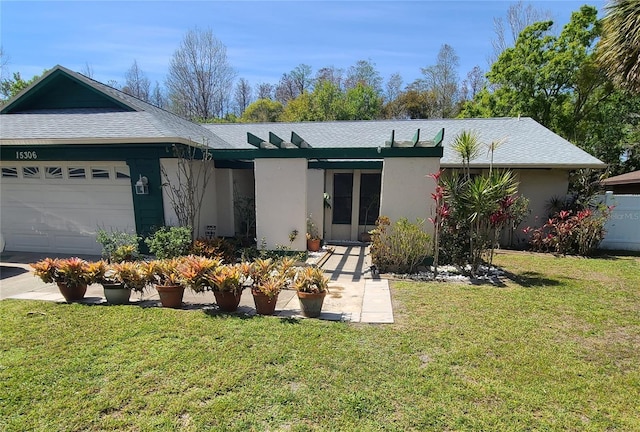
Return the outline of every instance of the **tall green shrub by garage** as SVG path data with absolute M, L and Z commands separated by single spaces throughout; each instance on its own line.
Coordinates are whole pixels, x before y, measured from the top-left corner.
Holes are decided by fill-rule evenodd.
M 171 258 L 188 255 L 191 247 L 192 239 L 192 228 L 188 227 L 162 227 L 145 239 L 145 242 L 149 249 L 149 251 L 159 259 Z

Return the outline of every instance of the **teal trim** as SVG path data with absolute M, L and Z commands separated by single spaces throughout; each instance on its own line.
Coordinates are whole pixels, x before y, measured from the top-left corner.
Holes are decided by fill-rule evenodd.
M 159 159 L 149 159 L 129 158 L 125 160 L 129 167 L 131 176 L 131 191 L 133 200 L 136 229 L 137 234 L 145 238 L 156 229 L 165 225 L 163 200 L 162 193 L 162 179 Z M 149 191 L 148 195 L 137 195 L 135 192 L 135 184 L 138 180 L 140 176 L 146 176 L 149 183 Z M 145 243 L 141 242 L 140 247 L 142 253 L 149 253 Z
M 248 161 L 226 160 L 214 160 L 214 167 L 222 169 L 254 169 L 254 161 Z
M 247 142 L 252 145 L 258 148 L 260 148 L 264 140 L 254 135 L 249 132 L 247 132 Z
M 318 159 L 378 159 L 394 157 L 442 157 L 443 153 L 443 147 L 408 147 L 404 148 L 396 147 L 381 147 L 363 148 L 360 147 L 356 148 L 311 148 L 289 149 L 227 149 L 229 150 L 215 149 L 211 150 L 214 159 L 228 160 L 241 159 L 248 160 L 262 158 L 295 158 Z
M 418 142 L 420 137 L 420 129 L 418 128 L 412 139 L 413 144 L 415 147 Z
M 383 169 L 383 161 L 375 160 L 377 161 L 325 161 L 308 161 L 308 168 L 313 169 Z
M 87 108 L 103 108 L 121 111 L 135 111 L 135 109 L 79 80 L 60 69 L 55 69 L 46 75 L 24 94 L 3 107 L 0 111 L 3 114 L 8 114 L 38 109 L 64 109 Z
M 436 147 L 442 147 L 443 142 L 444 138 L 445 130 L 443 127 L 435 136 L 433 139 L 434 143 Z
M 284 140 L 279 137 L 275 134 L 271 132 L 269 132 L 269 143 L 270 143 L 278 147 L 279 148 L 283 148 L 283 146 Z
M 0 148 L 0 160 L 5 161 L 26 161 L 20 157 L 20 152 L 36 152 L 36 158 L 31 160 L 38 161 L 42 160 L 46 161 L 61 160 L 86 160 L 90 161 L 111 160 L 124 160 L 128 158 L 170 158 L 175 157 L 171 143 L 160 143 L 156 144 L 149 144 L 87 145 L 82 144 L 74 145 L 2 145 Z
M 300 148 L 310 148 L 311 146 L 301 137 L 293 131 L 292 130 L 291 137 L 291 142 L 295 145 Z

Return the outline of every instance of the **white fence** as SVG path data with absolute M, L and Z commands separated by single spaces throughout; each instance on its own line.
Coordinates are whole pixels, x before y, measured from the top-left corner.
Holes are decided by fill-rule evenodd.
M 607 206 L 615 206 L 609 220 L 605 226 L 607 232 L 600 246 L 601 249 L 618 250 L 640 251 L 640 195 L 615 195 L 611 192 L 607 192 L 604 198 Z

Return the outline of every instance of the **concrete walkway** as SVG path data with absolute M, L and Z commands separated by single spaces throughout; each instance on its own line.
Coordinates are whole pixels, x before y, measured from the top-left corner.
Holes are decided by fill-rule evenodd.
M 387 280 L 372 278 L 369 270 L 371 265 L 368 248 L 357 245 L 333 245 L 326 248 L 324 253 L 310 255 L 310 262 L 321 266 L 330 279 L 329 292 L 325 299 L 320 319 L 336 321 L 371 323 L 394 323 L 389 286 Z M 65 302 L 55 284 L 45 284 L 31 274 L 29 264 L 43 258 L 43 254 L 5 252 L 0 255 L 0 300 L 7 298 L 29 300 L 39 300 Z M 218 313 L 212 293 L 195 293 L 185 289 L 183 309 L 203 309 L 209 313 Z M 294 290 L 283 290 L 279 295 L 275 315 L 282 317 L 301 317 L 299 304 Z M 157 293 L 153 290 L 147 290 L 143 295 L 132 293 L 132 304 L 147 307 L 155 307 L 160 305 Z M 106 304 L 102 286 L 96 284 L 88 287 L 85 297 L 81 302 L 88 304 Z M 244 290 L 238 312 L 253 316 L 255 312 L 252 295 L 249 290 Z M 95 260 L 101 258 L 94 256 L 82 256 L 86 259 Z

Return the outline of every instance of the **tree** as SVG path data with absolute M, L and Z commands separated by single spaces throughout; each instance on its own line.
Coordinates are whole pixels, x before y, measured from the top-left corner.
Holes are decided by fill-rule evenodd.
M 392 74 L 387 82 L 386 87 L 386 92 L 385 97 L 387 102 L 393 101 L 400 95 L 402 87 L 403 81 L 402 76 L 397 72 Z
M 523 1 L 519 0 L 518 2 L 509 6 L 506 16 L 506 23 L 509 29 L 508 35 L 505 29 L 505 23 L 502 17 L 494 18 L 494 28 L 495 38 L 492 39 L 493 53 L 489 60 L 490 63 L 494 63 L 502 53 L 508 48 L 514 45 L 521 32 L 527 27 L 535 22 L 551 20 L 552 16 L 550 12 L 542 10 L 536 9 L 531 5 L 525 5 Z
M 351 120 L 372 120 L 381 117 L 382 103 L 382 99 L 375 91 L 372 87 L 360 83 L 354 88 L 349 89 L 346 93 L 344 103 L 344 108 L 346 119 Z
M 94 74 L 94 71 L 92 65 L 91 65 L 87 62 L 86 61 L 81 72 L 84 75 L 89 78 L 93 78 Z
M 273 99 L 274 95 L 274 87 L 272 84 L 268 83 L 260 83 L 257 85 L 256 98 L 259 99 Z
M 310 90 L 313 82 L 312 75 L 312 70 L 311 66 L 304 64 L 300 64 L 290 72 L 290 76 L 294 86 L 295 86 L 298 94 L 301 94 L 305 92 Z
M 212 178 L 214 173 L 213 157 L 208 147 L 194 142 L 192 145 L 184 146 L 174 145 L 173 149 L 177 160 L 177 167 L 174 178 L 166 171 L 165 167 L 161 164 L 162 185 L 167 195 L 181 227 L 191 227 L 191 240 L 200 237 L 199 230 L 202 204 L 207 191 L 207 186 Z
M 236 88 L 234 94 L 234 101 L 236 106 L 236 110 L 237 114 L 241 116 L 251 102 L 252 98 L 252 89 L 248 81 L 241 77 L 236 85 Z
M 27 81 L 23 80 L 19 72 L 14 72 L 11 78 L 4 79 L 0 81 L 0 102 L 4 103 L 15 96 L 34 82 L 39 78 L 39 76 L 35 76 L 31 79 Z
M 4 50 L 4 49 L 0 44 L 0 80 L 4 80 L 7 73 L 7 67 L 10 61 L 9 57 Z
M 182 41 L 180 46 L 174 53 L 170 62 L 167 80 L 167 86 L 172 109 L 178 114 L 190 119 L 207 119 L 223 116 L 225 107 L 229 100 L 233 82 L 236 73 L 229 63 L 225 45 L 214 36 L 211 30 L 202 30 L 195 28 L 187 32 Z
M 290 101 L 296 98 L 300 94 L 297 86 L 290 74 L 284 73 L 275 88 L 275 99 L 284 105 L 285 105 Z
M 468 72 L 466 77 L 463 81 L 461 85 L 461 101 L 470 100 L 474 99 L 477 94 L 487 85 L 487 80 L 484 72 L 477 64 L 472 70 Z
M 274 122 L 278 121 L 284 109 L 283 105 L 279 102 L 268 99 L 260 99 L 250 104 L 244 111 L 241 118 L 241 122 Z
M 156 106 L 160 108 L 165 108 L 167 104 L 167 101 L 165 96 L 157 81 L 156 82 L 153 91 L 150 98 L 149 102 Z
M 333 84 L 338 89 L 342 88 L 343 78 L 343 70 L 332 66 L 328 66 L 319 69 L 316 74 L 314 81 L 316 86 L 323 82 L 327 81 Z
M 432 91 L 435 95 L 436 99 L 436 116 L 442 118 L 447 118 L 454 117 L 457 113 L 457 101 L 459 93 L 458 82 L 458 75 L 459 59 L 453 48 L 447 44 L 443 44 L 438 54 L 436 65 L 431 66 L 421 69 L 424 77 L 421 81 L 424 90 Z
M 599 59 L 609 75 L 617 85 L 630 90 L 636 93 L 640 93 L 640 3 L 636 0 L 612 0 L 607 9 L 607 13 L 603 21 L 603 35 L 598 47 Z
M 125 83 L 122 89 L 123 92 L 142 100 L 146 102 L 150 101 L 150 81 L 139 67 L 135 58 L 132 66 L 125 72 Z
M 360 83 L 373 89 L 377 95 L 382 95 L 382 77 L 371 60 L 358 60 L 356 64 L 350 67 L 347 73 L 347 77 L 345 81 L 345 87 L 347 90 L 355 87 Z
M 553 25 L 552 21 L 538 22 L 528 27 L 520 34 L 514 47 L 507 48 L 492 66 L 487 78 L 495 87 L 495 91 L 486 88 L 477 94 L 473 102 L 465 105 L 462 116 L 529 116 L 568 139 L 575 137 L 575 126 L 596 104 L 606 98 L 610 91 L 598 96 L 597 91 L 605 88 L 603 78 L 593 66 L 593 44 L 599 33 L 600 27 L 597 17 L 597 9 L 584 5 L 579 11 L 573 13 L 570 21 L 558 36 L 549 35 L 549 31 Z

